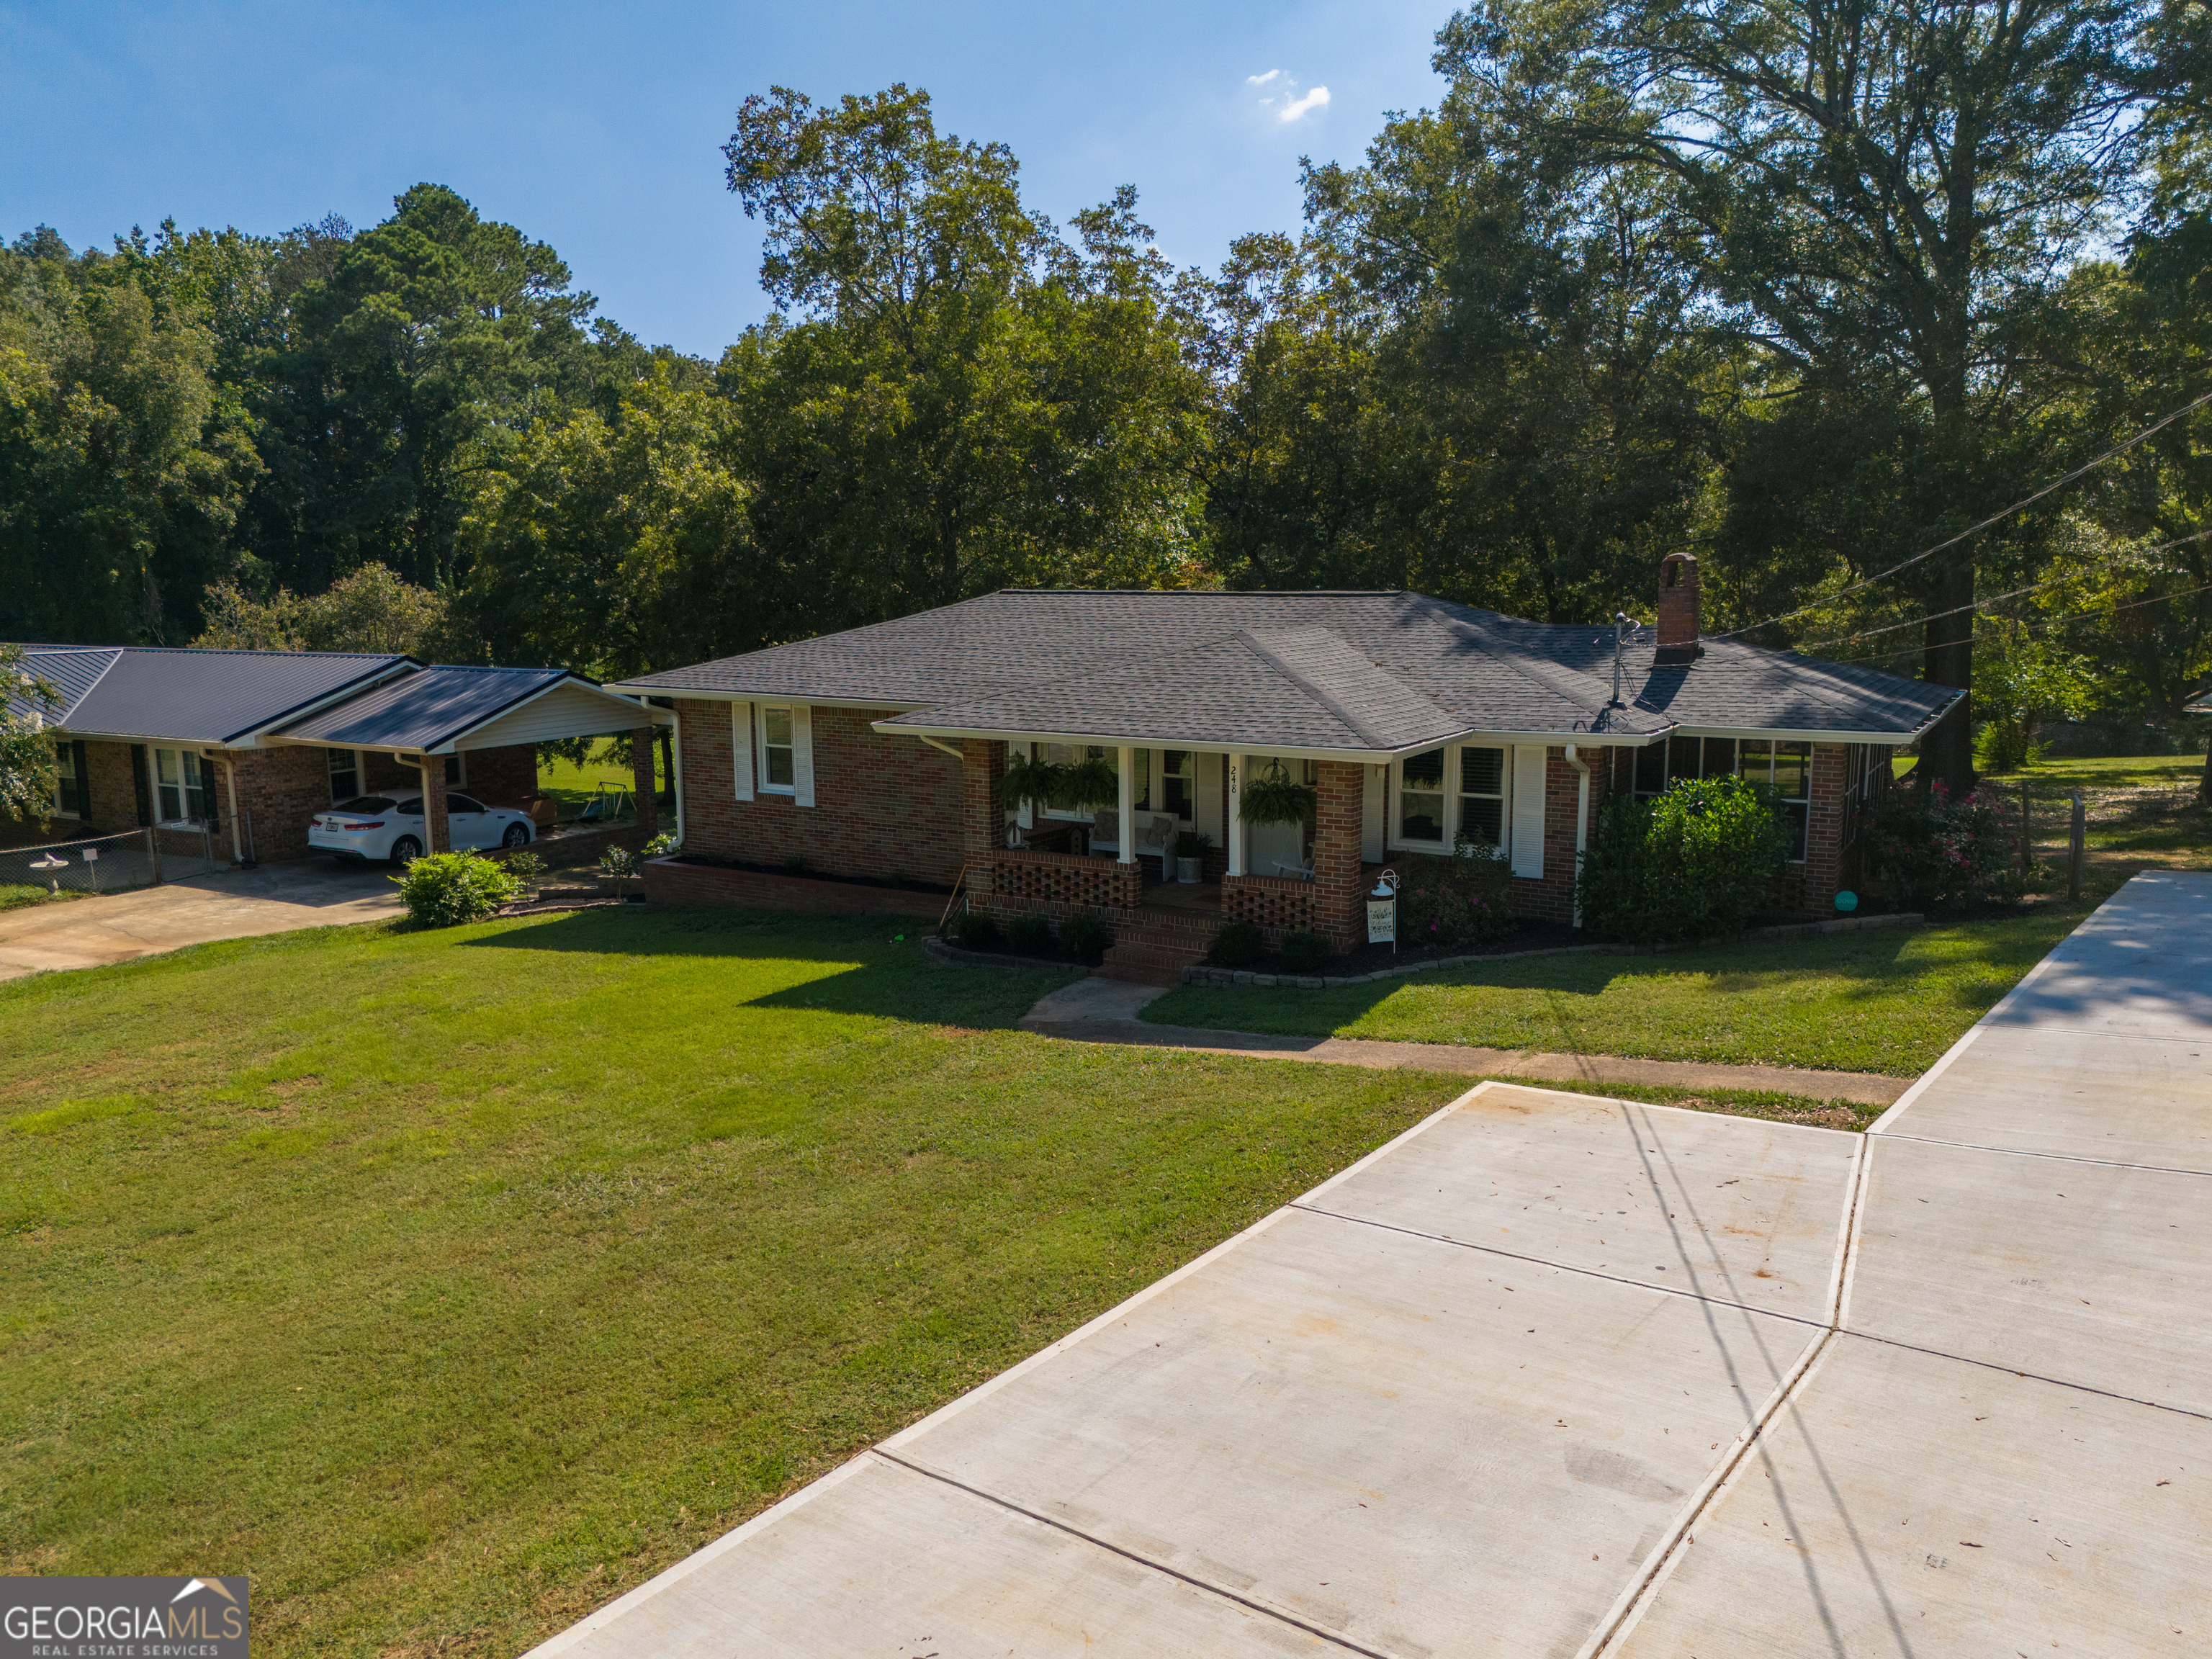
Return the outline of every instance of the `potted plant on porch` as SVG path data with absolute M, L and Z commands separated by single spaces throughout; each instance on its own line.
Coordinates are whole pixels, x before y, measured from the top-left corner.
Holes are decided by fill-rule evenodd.
M 1202 831 L 1187 830 L 1177 833 L 1175 846 L 1176 878 L 1179 884 L 1195 884 L 1203 881 L 1203 856 L 1212 844 L 1211 836 Z

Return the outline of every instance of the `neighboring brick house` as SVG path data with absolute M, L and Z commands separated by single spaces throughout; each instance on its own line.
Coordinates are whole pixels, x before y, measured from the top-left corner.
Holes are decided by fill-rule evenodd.
M 1377 865 L 1449 853 L 1460 836 L 1499 848 L 1510 861 L 1520 913 L 1573 924 L 1577 866 L 1601 808 L 1614 793 L 1652 794 L 1680 777 L 1741 772 L 1772 786 L 1788 816 L 1793 846 L 1772 897 L 1778 910 L 1822 911 L 1850 880 L 1853 805 L 1887 784 L 1891 751 L 1920 737 L 1960 694 L 1870 670 L 1700 636 L 1696 561 L 1677 553 L 1662 563 L 1658 624 L 1616 639 L 1613 627 L 1535 624 L 1410 592 L 1214 592 L 1008 591 L 896 621 L 634 679 L 611 689 L 675 700 L 686 860 L 961 890 L 969 907 L 1001 915 L 1096 908 L 1133 938 L 1246 918 L 1273 933 L 1309 927 L 1349 948 Z M 1060 813 L 1005 803 L 998 783 L 1011 753 L 1110 760 L 1121 783 L 1114 808 Z M 1246 781 L 1281 774 L 1313 786 L 1318 806 L 1311 826 L 1245 823 L 1239 806 Z M 1205 897 L 1156 892 L 1162 830 L 1206 835 Z M 648 875 L 648 889 L 675 897 L 693 878 L 675 868 Z
M 405 655 L 198 650 L 161 647 L 33 646 L 23 647 L 22 666 L 58 694 L 59 706 L 23 706 L 56 734 L 57 798 L 42 830 L 90 837 L 148 826 L 209 830 L 235 862 L 308 857 L 307 830 L 313 816 L 349 799 L 375 793 L 424 790 L 433 847 L 445 838 L 445 792 L 461 789 L 489 806 L 519 806 L 537 791 L 536 744 L 542 740 L 617 732 L 647 734 L 672 718 L 562 670 L 427 666 Z M 641 793 L 641 817 L 653 816 L 650 789 Z M 637 746 L 650 767 L 651 742 Z

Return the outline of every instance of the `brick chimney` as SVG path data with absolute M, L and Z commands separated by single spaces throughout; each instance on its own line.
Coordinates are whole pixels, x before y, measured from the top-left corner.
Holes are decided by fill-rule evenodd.
M 1702 653 L 1699 641 L 1701 629 L 1697 561 L 1692 555 L 1678 551 L 1668 554 L 1662 562 L 1657 613 L 1656 640 L 1662 660 L 1687 661 Z

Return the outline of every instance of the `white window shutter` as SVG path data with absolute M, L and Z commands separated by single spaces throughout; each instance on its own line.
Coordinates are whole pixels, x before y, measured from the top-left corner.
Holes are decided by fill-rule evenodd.
M 1388 765 L 1370 765 L 1363 766 L 1361 858 L 1365 862 L 1382 862 L 1387 856 L 1387 796 L 1390 769 Z
M 811 708 L 804 704 L 793 706 L 792 713 L 794 793 L 796 805 L 811 808 L 815 805 L 815 778 L 811 749 Z
M 735 799 L 746 801 L 755 799 L 753 748 L 753 705 L 749 702 L 734 702 L 731 706 L 732 766 Z
M 1547 750 L 1543 745 L 1516 745 L 1513 752 L 1510 864 L 1514 876 L 1540 880 L 1544 873 L 1544 838 Z

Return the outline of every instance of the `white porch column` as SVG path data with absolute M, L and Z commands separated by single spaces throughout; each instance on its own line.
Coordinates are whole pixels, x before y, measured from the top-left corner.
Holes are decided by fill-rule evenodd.
M 1132 865 L 1137 861 L 1134 844 L 1133 747 L 1124 745 L 1117 748 L 1118 790 L 1118 810 L 1117 828 L 1119 848 L 1118 863 Z
M 1245 874 L 1245 848 L 1241 812 L 1241 789 L 1247 757 L 1241 754 L 1231 753 L 1224 757 L 1226 802 L 1227 874 L 1240 877 Z

